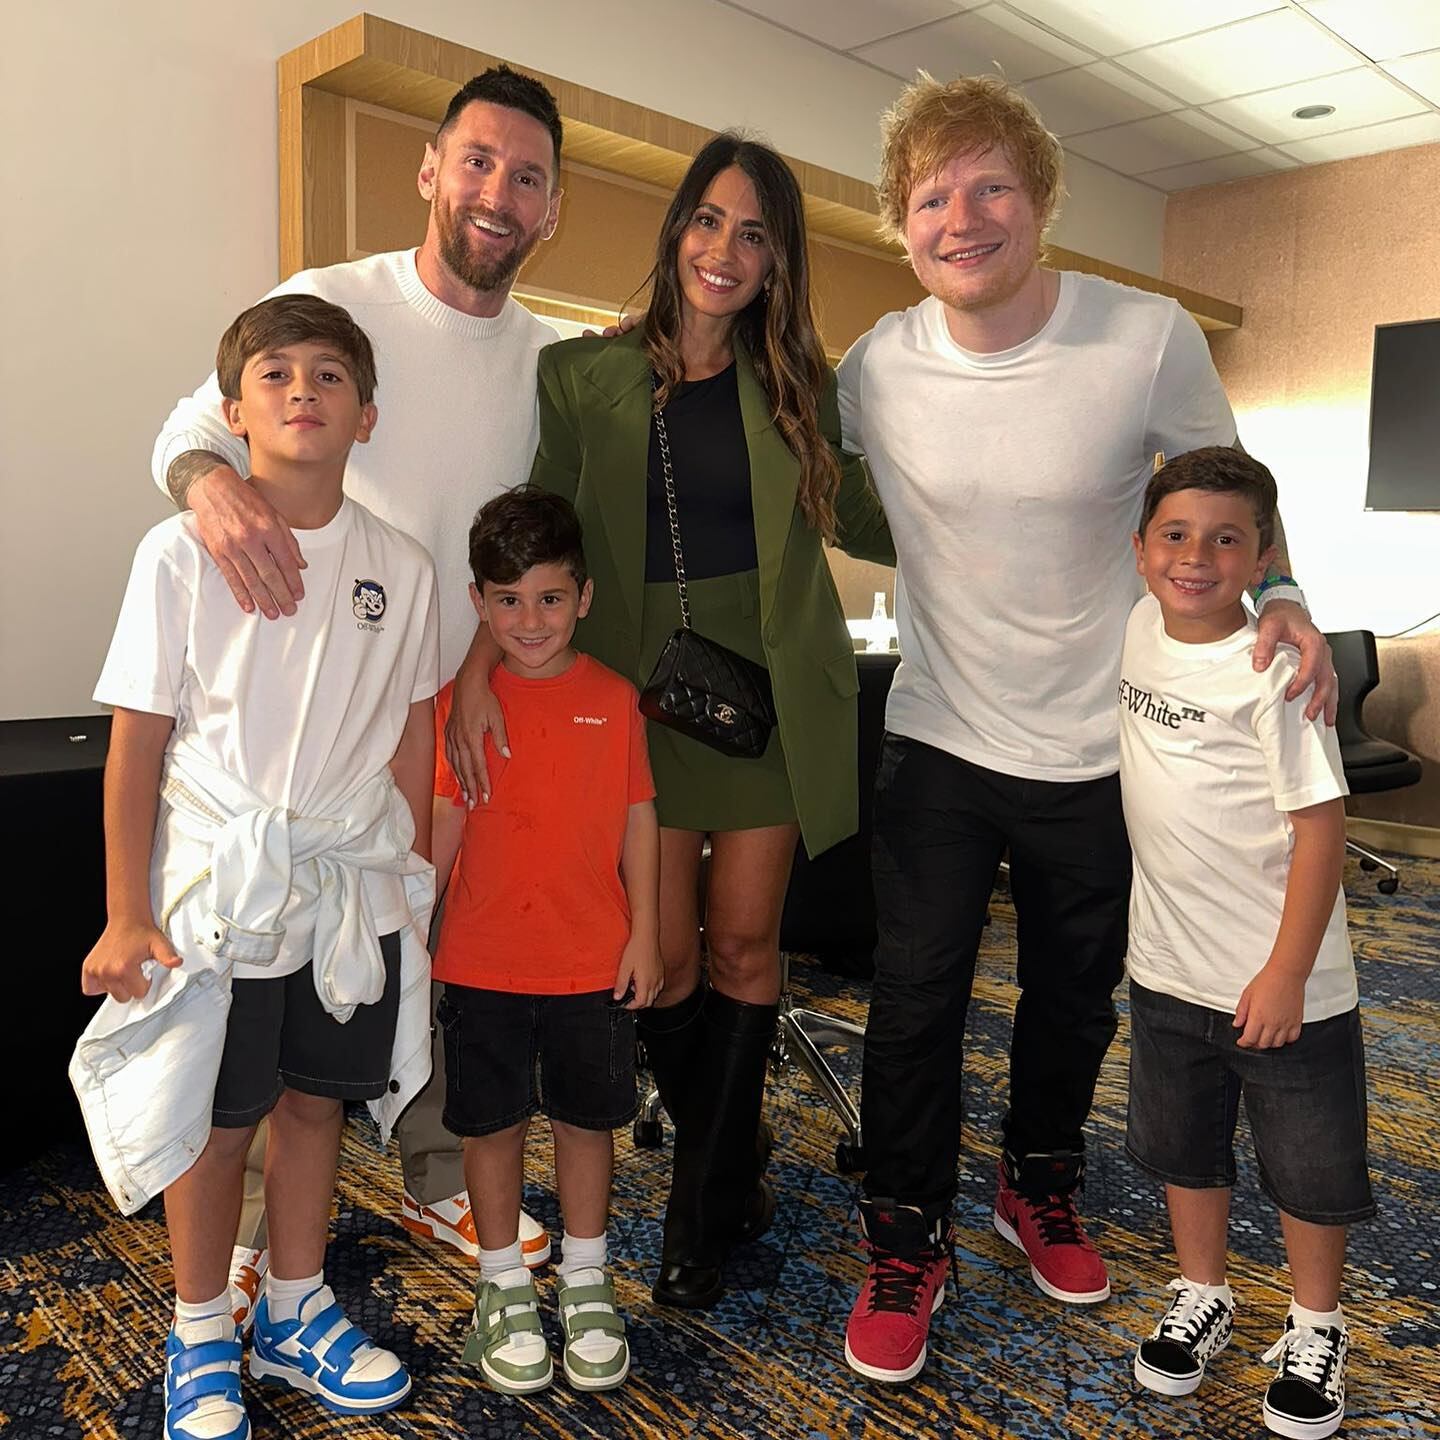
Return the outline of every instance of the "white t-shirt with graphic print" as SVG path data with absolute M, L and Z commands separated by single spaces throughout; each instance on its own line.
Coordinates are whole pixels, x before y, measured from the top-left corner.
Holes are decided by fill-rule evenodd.
M 326 815 L 361 782 L 382 772 L 393 759 L 412 703 L 434 696 L 439 686 L 437 597 L 434 564 L 423 546 L 347 497 L 333 519 L 323 528 L 296 532 L 307 560 L 304 601 L 293 616 L 269 620 L 242 611 L 197 536 L 193 514 L 181 513 L 153 527 L 140 542 L 108 655 L 93 696 L 97 702 L 175 718 L 169 749 L 223 768 L 272 803 L 306 815 Z M 366 871 L 362 880 L 377 934 L 392 932 L 411 920 L 401 876 Z M 237 978 L 281 977 L 310 960 L 312 935 L 285 914 L 286 938 L 273 964 L 234 966 Z
M 1149 594 L 1136 605 L 1127 624 L 1119 684 L 1120 772 L 1125 817 L 1134 857 L 1127 970 L 1143 986 L 1212 1009 L 1233 1013 L 1244 989 L 1266 963 L 1279 930 L 1294 841 L 1288 813 L 1348 794 L 1335 733 L 1322 719 L 1305 720 L 1306 696 L 1288 703 L 1283 697 L 1299 666 L 1295 651 L 1281 646 L 1266 672 L 1253 670 L 1254 620 L 1224 640 L 1206 644 L 1184 644 L 1166 635 L 1158 602 Z M 1338 887 L 1326 930 L 1305 988 L 1304 1019 L 1308 1023 L 1346 1012 L 1357 1004 L 1357 988 L 1342 891 Z

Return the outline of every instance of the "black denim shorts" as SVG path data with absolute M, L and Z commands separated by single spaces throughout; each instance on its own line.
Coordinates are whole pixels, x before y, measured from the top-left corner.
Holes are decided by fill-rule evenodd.
M 219 1128 L 243 1128 L 258 1123 L 275 1105 L 286 1088 L 321 1097 L 361 1101 L 379 1098 L 388 1087 L 400 995 L 400 935 L 396 932 L 379 938 L 386 978 L 383 995 L 375 1004 L 358 1006 L 343 1026 L 325 1010 L 316 991 L 312 964 L 282 977 L 233 980 L 226 1035 L 213 1106 L 212 1123 Z
M 586 1130 L 613 1130 L 629 1123 L 637 1113 L 635 1013 L 614 1002 L 610 991 L 537 996 L 447 984 L 436 1011 L 445 1047 L 446 1089 L 443 1125 L 456 1136 L 480 1136 L 507 1129 L 539 1112 L 556 1121 Z
M 1262 1187 L 1281 1210 L 1301 1221 L 1338 1226 L 1370 1218 L 1376 1212 L 1367 1169 L 1367 1110 L 1363 1047 L 1358 1008 L 1324 1020 L 1303 1024 L 1300 1037 L 1289 1045 L 1266 1050 L 1239 1048 L 1232 1015 L 1147 989 L 1130 982 L 1131 1049 L 1126 1150 L 1135 1161 L 1163 1181 L 1186 1189 L 1233 1187 L 1237 1175 L 1232 1142 L 1243 1093 Z

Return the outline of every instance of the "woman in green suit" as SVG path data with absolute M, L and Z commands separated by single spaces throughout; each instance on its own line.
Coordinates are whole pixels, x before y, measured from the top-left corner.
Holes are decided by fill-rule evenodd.
M 576 644 L 643 688 L 680 613 L 656 411 L 664 418 L 694 628 L 769 669 L 779 723 L 760 759 L 733 759 L 658 723 L 647 727 L 661 829 L 660 944 L 667 981 L 658 1007 L 640 1014 L 641 1033 L 676 1138 L 657 1302 L 706 1307 L 722 1294 L 722 1265 L 731 1242 L 761 1233 L 773 1214 L 774 1198 L 762 1177 L 769 1134 L 759 1122 L 766 1059 L 778 1016 L 780 916 L 797 837 L 815 854 L 856 831 L 856 675 L 852 646 L 821 545 L 827 539 L 864 558 L 894 563 L 888 528 L 860 460 L 840 452 L 835 385 L 812 319 L 801 192 L 785 161 L 765 146 L 724 133 L 701 149 L 672 200 L 661 231 L 647 315 L 628 336 L 565 341 L 540 352 L 540 442 L 531 482 L 571 498 L 582 518 L 595 597 Z M 706 835 L 711 841 L 704 932 L 710 986 L 702 982 L 699 882 Z

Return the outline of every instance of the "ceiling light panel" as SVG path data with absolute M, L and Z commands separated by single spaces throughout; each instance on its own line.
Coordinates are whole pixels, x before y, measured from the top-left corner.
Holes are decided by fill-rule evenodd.
M 1010 8 L 1023 13 L 1105 56 L 1145 47 L 1280 8 L 1280 0 L 1006 0 Z
M 1284 152 L 1305 163 L 1321 163 L 1440 141 L 1440 114 L 1427 113 L 1381 124 L 1284 144 Z
M 1373 69 L 1359 69 L 1220 102 L 1204 107 L 1205 113 L 1271 143 L 1313 138 L 1317 135 L 1396 119 L 1425 110 L 1423 103 Z M 1293 111 L 1310 104 L 1332 105 L 1335 113 L 1311 121 L 1294 118 Z
M 1059 136 L 1120 124 L 1179 108 L 1177 100 L 1135 78 L 1106 61 L 1027 82 L 1022 88 L 1037 107 L 1047 127 Z
M 1087 134 L 1069 137 L 1065 149 L 1129 175 L 1213 157 L 1224 153 L 1256 148 L 1256 140 L 1202 116 L 1188 112 L 1184 115 L 1164 115 Z
M 986 0 L 727 0 L 732 5 L 837 49 L 848 49 L 932 21 L 953 16 L 957 11 L 983 4 Z
M 992 4 L 855 50 L 851 52 L 908 80 L 921 67 L 940 78 L 999 71 L 1016 83 L 1091 61 L 1093 55 Z
M 1123 56 L 1120 63 L 1143 78 L 1198 105 L 1346 70 L 1357 65 L 1353 52 L 1303 16 L 1287 8 Z
M 1424 96 L 1432 103 L 1440 105 L 1440 49 L 1428 53 L 1385 63 L 1383 68 L 1413 90 Z
M 1435 0 L 1326 0 L 1309 0 L 1305 8 L 1326 26 L 1333 30 L 1371 59 L 1384 60 L 1440 47 L 1440 4 Z

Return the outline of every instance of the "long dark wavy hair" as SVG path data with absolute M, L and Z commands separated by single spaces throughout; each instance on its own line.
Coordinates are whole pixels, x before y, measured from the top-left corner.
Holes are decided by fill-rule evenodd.
M 733 321 L 732 337 L 744 342 L 766 396 L 774 423 L 801 468 L 797 497 L 804 517 L 826 540 L 836 539 L 834 502 L 840 479 L 840 464 L 819 426 L 819 403 L 828 382 L 828 366 L 812 313 L 802 195 L 796 178 L 784 160 L 769 147 L 727 130 L 699 150 L 670 203 L 658 239 L 655 265 L 647 282 L 651 297 L 644 323 L 644 347 L 659 382 L 654 397 L 658 410 L 685 376 L 681 350 L 682 302 L 678 271 L 678 246 L 714 177 L 731 166 L 738 167 L 753 183 L 774 264 L 766 286 Z

